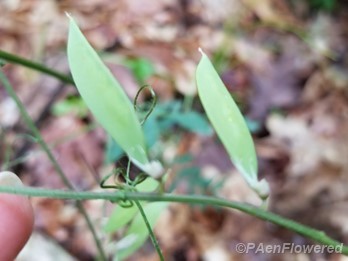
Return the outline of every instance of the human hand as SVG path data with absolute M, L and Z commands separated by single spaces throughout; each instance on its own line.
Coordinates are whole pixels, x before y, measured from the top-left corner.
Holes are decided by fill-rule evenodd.
M 13 195 L 9 194 L 0 194 L 0 260 L 9 261 L 13 261 L 20 251 L 24 246 L 32 233 L 34 220 L 33 210 L 28 198 L 24 196 Z M 23 185 L 19 178 L 15 174 L 5 171 L 7 172 L 0 172 L 0 185 L 5 186 L 19 186 Z

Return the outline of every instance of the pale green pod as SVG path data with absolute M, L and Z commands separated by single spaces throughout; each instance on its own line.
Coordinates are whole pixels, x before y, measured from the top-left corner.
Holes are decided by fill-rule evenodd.
M 265 180 L 259 182 L 257 176 L 257 159 L 254 144 L 252 138 L 245 121 L 238 107 L 232 98 L 209 59 L 201 50 L 202 56 L 196 71 L 196 77 L 198 92 L 201 101 L 206 113 L 218 136 L 228 153 L 232 161 L 238 170 L 244 177 L 248 183 L 260 196 L 265 197 L 268 195 L 268 185 Z
M 72 17 L 70 17 L 70 22 L 67 53 L 68 51 L 68 59 L 72 75 L 78 90 L 84 101 L 96 119 L 127 154 L 134 164 L 152 176 L 159 176 L 162 170 L 159 162 L 149 162 L 146 151 L 144 135 L 139 121 L 132 104 L 119 83 L 102 61 L 83 35 Z

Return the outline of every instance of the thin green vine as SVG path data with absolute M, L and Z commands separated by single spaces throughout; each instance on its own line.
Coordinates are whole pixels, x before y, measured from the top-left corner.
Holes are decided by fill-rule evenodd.
M 149 235 L 151 239 L 153 245 L 161 261 L 164 261 L 164 257 L 161 250 L 157 239 L 150 225 L 143 208 L 139 202 L 138 200 L 134 200 L 134 201 L 137 206 L 142 217 L 149 232 Z
M 336 247 L 341 245 L 342 243 L 326 235 L 325 232 L 311 228 L 294 221 L 246 203 L 236 202 L 216 197 L 197 195 L 156 194 L 152 193 L 127 192 L 125 191 L 113 192 L 81 192 L 43 189 L 28 187 L 10 187 L 0 186 L 0 193 L 6 193 L 31 196 L 36 197 L 42 197 L 59 199 L 86 200 L 110 200 L 114 201 L 131 200 L 154 202 L 177 202 L 191 204 L 208 205 L 213 206 L 224 207 L 238 210 L 245 213 L 280 226 L 295 232 L 305 237 L 322 244 Z M 348 255 L 348 246 L 342 246 L 342 254 Z
M 9 63 L 18 64 L 23 66 L 37 71 L 42 72 L 55 78 L 67 84 L 70 84 L 75 85 L 74 81 L 73 80 L 70 76 L 49 68 L 42 64 L 38 63 L 32 61 L 16 55 L 0 50 L 0 59 Z

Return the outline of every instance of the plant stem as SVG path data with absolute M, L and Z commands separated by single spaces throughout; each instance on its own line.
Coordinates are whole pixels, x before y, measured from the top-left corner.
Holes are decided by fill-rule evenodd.
M 164 261 L 164 257 L 160 248 L 156 237 L 152 229 L 150 224 L 149 223 L 145 213 L 141 205 L 138 200 L 134 200 L 135 204 L 136 204 L 143 219 L 149 232 L 149 235 L 154 246 L 159 257 L 161 261 Z
M 69 189 L 74 190 L 73 186 L 54 157 L 46 142 L 43 139 L 40 132 L 32 120 L 24 106 L 16 94 L 13 88 L 6 77 L 0 69 L 0 82 L 2 82 L 5 88 L 8 93 L 13 99 L 17 105 L 21 115 L 29 128 L 48 157 L 57 173 L 63 182 Z M 77 202 L 77 206 L 81 214 L 83 215 L 95 241 L 99 254 L 103 260 L 107 260 L 107 259 L 97 235 L 93 225 L 84 207 L 81 202 Z
M 86 200 L 111 200 L 116 201 L 129 200 L 133 200 L 155 202 L 179 202 L 183 203 L 207 205 L 223 207 L 235 209 L 269 222 L 291 230 L 303 236 L 325 245 L 336 246 L 341 246 L 341 243 L 329 237 L 322 231 L 311 228 L 289 219 L 285 218 L 273 213 L 259 208 L 246 203 L 235 202 L 220 198 L 200 195 L 186 195 L 164 194 L 143 193 L 135 192 L 129 192 L 121 191 L 116 193 L 104 192 L 80 192 L 42 189 L 27 187 L 10 187 L 0 186 L 0 193 L 7 193 L 31 196 L 61 199 Z M 348 246 L 342 246 L 342 254 L 348 255 Z
M 37 71 L 42 72 L 55 78 L 65 83 L 75 85 L 74 81 L 71 77 L 67 75 L 49 68 L 44 65 L 32 61 L 15 55 L 4 51 L 0 50 L 0 59 L 2 59 L 10 63 L 17 64 L 30 68 Z
M 164 261 L 164 258 L 161 250 L 159 246 L 158 242 L 149 222 L 143 208 L 141 204 L 138 200 L 134 200 L 135 203 L 142 217 L 149 232 L 149 235 L 153 244 L 154 247 L 161 261 Z M 126 180 L 128 185 L 130 185 L 130 172 L 131 162 L 129 159 L 128 161 L 126 173 Z
M 148 220 L 143 208 L 141 204 L 138 200 L 134 200 L 135 204 L 136 204 L 143 219 L 148 230 L 149 234 L 150 237 L 154 247 L 161 261 L 165 261 L 161 250 L 156 237 Z M 152 102 L 150 108 L 143 119 L 140 124 L 143 125 L 152 112 L 156 105 L 157 101 L 157 97 L 154 91 L 150 85 L 143 85 L 138 91 L 134 99 L 133 105 L 136 112 L 137 108 L 137 100 L 139 96 L 139 95 L 143 90 L 147 89 L 150 91 L 152 98 Z M 127 171 L 127 183 L 129 183 L 130 179 L 130 172 L 131 160 L 128 160 Z

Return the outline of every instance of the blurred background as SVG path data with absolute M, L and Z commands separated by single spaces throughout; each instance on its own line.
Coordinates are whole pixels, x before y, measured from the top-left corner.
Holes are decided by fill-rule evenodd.
M 66 53 L 68 22 L 65 11 L 75 18 L 84 34 L 120 82 L 131 99 L 135 97 L 137 90 L 145 84 L 151 85 L 158 97 L 157 106 L 145 124 L 144 131 L 152 157 L 160 159 L 168 168 L 172 168 L 168 190 L 177 193 L 216 195 L 230 199 L 260 205 L 260 200 L 248 187 L 233 166 L 210 126 L 197 96 L 195 80 L 195 69 L 200 57 L 199 46 L 207 53 L 244 115 L 255 142 L 259 161 L 259 176 L 267 179 L 272 189 L 268 209 L 281 215 L 322 230 L 336 239 L 348 244 L 348 120 L 348 2 L 336 0 L 158 0 L 139 1 L 135 0 L 0 0 L 0 49 L 46 65 L 69 75 Z M 80 190 L 98 190 L 100 179 L 122 162 L 122 152 L 96 123 L 73 87 L 48 76 L 18 65 L 6 64 L 3 69 L 72 183 Z M 278 255 L 263 253 L 238 254 L 235 248 L 237 243 L 259 242 L 272 245 L 287 242 L 298 244 L 312 244 L 309 240 L 291 232 L 236 211 L 176 204 L 171 204 L 159 217 L 155 230 L 167 260 L 348 260 L 343 255 L 322 253 L 286 253 Z M 97 252 L 91 235 L 73 202 L 32 197 L 35 213 L 35 231 L 30 242 L 18 260 L 94 260 Z M 13 100 L 0 87 L 0 169 L 16 171 L 26 185 L 59 189 L 64 187 L 53 168 L 24 123 Z M 123 235 L 102 232 L 106 217 L 112 212 L 112 206 L 96 200 L 84 203 L 104 244 L 112 257 L 115 251 L 110 242 L 117 242 Z M 158 260 L 149 240 L 128 260 Z M 148 103 L 152 98 L 145 93 L 139 102 Z

